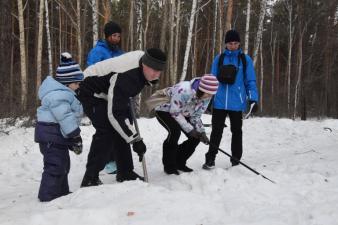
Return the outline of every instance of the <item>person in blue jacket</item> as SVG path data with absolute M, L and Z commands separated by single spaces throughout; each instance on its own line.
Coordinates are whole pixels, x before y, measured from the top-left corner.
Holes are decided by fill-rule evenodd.
M 93 49 L 92 48 L 88 54 L 87 59 L 87 66 L 89 66 L 101 61 L 118 56 L 119 56 L 125 52 L 121 50 L 121 27 L 116 23 L 112 21 L 109 22 L 104 25 L 104 30 L 105 38 L 103 41 L 102 39 L 98 40 L 96 45 Z
M 42 153 L 44 165 L 41 182 L 38 195 L 39 200 L 43 202 L 50 201 L 61 196 L 69 194 L 68 175 L 70 168 L 70 162 L 69 149 L 79 155 L 82 151 L 82 142 L 79 125 L 83 114 L 83 108 L 76 96 L 75 90 L 77 90 L 84 76 L 78 64 L 72 60 L 71 55 L 67 52 L 61 53 L 61 62 L 56 71 L 55 79 L 51 76 L 47 76 L 40 86 L 38 94 L 41 101 L 41 105 L 37 110 L 37 122 L 35 130 L 35 142 L 39 143 L 40 151 Z
M 87 59 L 87 66 L 90 66 L 96 63 L 104 60 L 122 55 L 124 53 L 121 49 L 121 27 L 116 23 L 112 21 L 106 23 L 104 27 L 105 40 L 98 40 L 96 45 L 89 53 Z M 109 174 L 116 174 L 116 165 L 113 154 L 109 158 L 104 170 Z
M 242 156 L 242 112 L 247 109 L 247 101 L 252 108 L 252 112 L 256 112 L 258 107 L 258 95 L 256 81 L 256 77 L 252 60 L 248 55 L 243 54 L 240 48 L 240 37 L 237 31 L 233 30 L 228 30 L 225 36 L 225 42 L 226 48 L 224 52 L 216 56 L 212 64 L 211 73 L 216 76 L 220 83 L 219 87 L 213 101 L 212 116 L 212 132 L 211 132 L 209 149 L 205 156 L 205 164 L 203 165 L 203 169 L 212 169 L 215 165 L 215 159 L 222 137 L 225 120 L 228 115 L 230 119 L 230 128 L 232 133 L 231 148 L 232 158 L 230 159 L 232 166 L 239 165 L 238 160 L 240 160 Z M 223 58 L 223 62 L 219 64 L 220 58 Z

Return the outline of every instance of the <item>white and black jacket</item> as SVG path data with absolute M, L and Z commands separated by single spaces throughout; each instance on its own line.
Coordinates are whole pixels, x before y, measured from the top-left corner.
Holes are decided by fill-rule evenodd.
M 134 52 L 129 52 L 117 57 L 105 60 L 97 63 L 87 68 L 84 72 L 85 79 L 81 84 L 78 94 L 81 102 L 93 101 L 100 101 L 100 98 L 108 101 L 108 118 L 115 130 L 124 138 L 127 143 L 130 143 L 139 138 L 139 136 L 131 124 L 130 117 L 130 97 L 134 97 L 139 94 L 146 84 L 150 84 L 145 78 L 143 72 L 141 58 L 145 53 L 142 51 L 132 51 Z

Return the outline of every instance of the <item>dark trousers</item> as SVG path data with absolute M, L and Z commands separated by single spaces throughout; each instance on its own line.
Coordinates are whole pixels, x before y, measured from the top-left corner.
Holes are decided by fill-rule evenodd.
M 69 194 L 68 175 L 70 168 L 70 160 L 68 147 L 65 145 L 57 145 L 48 143 L 39 143 L 40 151 L 43 155 L 44 169 L 39 190 L 38 197 L 41 201 L 50 201 L 61 196 Z
M 192 155 L 200 141 L 197 139 L 189 137 L 182 129 L 175 119 L 167 112 L 160 111 L 156 111 L 156 117 L 160 124 L 168 131 L 168 135 L 166 139 L 163 144 L 163 154 L 162 161 L 165 168 L 170 169 L 175 169 L 179 166 L 185 165 L 190 156 Z M 184 132 L 188 139 L 182 143 L 178 144 L 179 139 L 181 134 L 181 131 Z
M 99 172 L 103 169 L 106 163 L 111 160 L 111 155 L 113 155 L 116 162 L 117 168 L 117 173 L 131 171 L 133 170 L 133 164 L 131 152 L 130 144 L 127 143 L 113 127 L 110 122 L 108 118 L 107 106 L 107 102 L 103 100 L 99 100 L 94 104 L 89 104 L 83 103 L 84 112 L 88 116 L 96 130 L 95 134 L 93 135 L 87 162 L 85 176 L 93 178 L 98 177 Z
M 212 130 L 210 138 L 210 144 L 208 152 L 206 154 L 206 161 L 214 161 L 221 141 L 226 117 L 228 115 L 230 119 L 230 128 L 232 133 L 231 148 L 232 156 L 239 160 L 241 159 L 242 155 L 242 111 L 233 111 L 227 110 L 213 109 L 212 118 Z M 231 163 L 236 164 L 235 160 L 231 160 Z

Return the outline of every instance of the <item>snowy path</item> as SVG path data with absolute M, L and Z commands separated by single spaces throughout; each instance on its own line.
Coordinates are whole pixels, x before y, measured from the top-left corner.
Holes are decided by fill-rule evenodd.
M 9 134 L 0 131 L 0 224 L 30 225 L 49 224 L 73 224 L 90 225 L 97 224 L 122 225 L 126 224 L 163 225 L 218 225 L 223 224 L 258 225 L 300 224 L 305 225 L 338 224 L 338 120 L 308 121 L 294 121 L 285 119 L 263 118 L 244 120 L 244 153 L 243 162 L 278 183 L 273 184 L 241 166 L 230 168 L 229 158 L 220 153 L 216 159 L 216 170 L 206 171 L 201 169 L 207 147 L 201 143 L 187 164 L 194 169 L 194 173 L 168 176 L 164 174 L 161 161 L 161 146 L 166 134 L 164 130 L 155 119 L 139 119 L 139 125 L 148 150 L 146 155 L 148 171 L 150 180 L 149 184 L 138 181 L 121 183 L 116 183 L 115 176 L 101 173 L 101 177 L 105 185 L 91 188 L 79 188 L 84 171 L 93 128 L 89 126 L 82 127 L 85 150 L 79 157 L 71 153 L 71 170 L 69 176 L 71 194 L 48 203 L 41 203 L 36 199 L 42 170 L 42 158 L 37 144 L 33 143 L 34 129 L 10 127 L 5 129 Z M 230 132 L 228 126 L 224 132 L 221 148 L 230 153 Z M 141 174 L 141 164 L 134 157 L 135 170 Z M 210 122 L 210 116 L 204 116 L 204 122 Z M 209 136 L 211 128 L 206 128 Z M 332 132 L 323 128 L 330 127 Z

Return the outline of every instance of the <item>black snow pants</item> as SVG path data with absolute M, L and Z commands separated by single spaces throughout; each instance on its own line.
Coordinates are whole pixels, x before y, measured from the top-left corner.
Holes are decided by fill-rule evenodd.
M 194 153 L 195 149 L 200 141 L 197 139 L 189 137 L 182 129 L 175 119 L 167 112 L 160 111 L 156 111 L 156 117 L 160 124 L 168 131 L 168 135 L 166 139 L 163 143 L 163 154 L 162 161 L 165 169 L 175 169 L 179 166 L 185 165 L 190 156 Z M 182 143 L 178 144 L 179 139 L 181 134 L 181 131 L 184 132 L 188 139 Z
M 113 127 L 110 122 L 108 117 L 107 106 L 107 101 L 101 99 L 97 99 L 94 104 L 90 103 L 82 102 L 85 114 L 88 116 L 96 130 L 95 134 L 93 135 L 87 162 L 85 176 L 92 178 L 98 177 L 99 173 L 104 167 L 107 162 L 111 159 L 112 153 L 116 162 L 117 168 L 117 172 L 120 173 L 131 171 L 134 169 L 133 164 L 131 151 L 130 144 L 125 141 L 120 135 Z
M 229 115 L 230 121 L 230 129 L 232 133 L 231 150 L 232 156 L 239 160 L 241 159 L 242 155 L 242 111 L 233 111 L 227 110 L 213 109 L 212 118 L 212 130 L 210 138 L 210 144 L 208 152 L 206 154 L 206 161 L 214 161 L 221 141 L 224 127 L 225 120 L 227 115 Z M 238 164 L 234 160 L 230 160 L 233 165 Z

